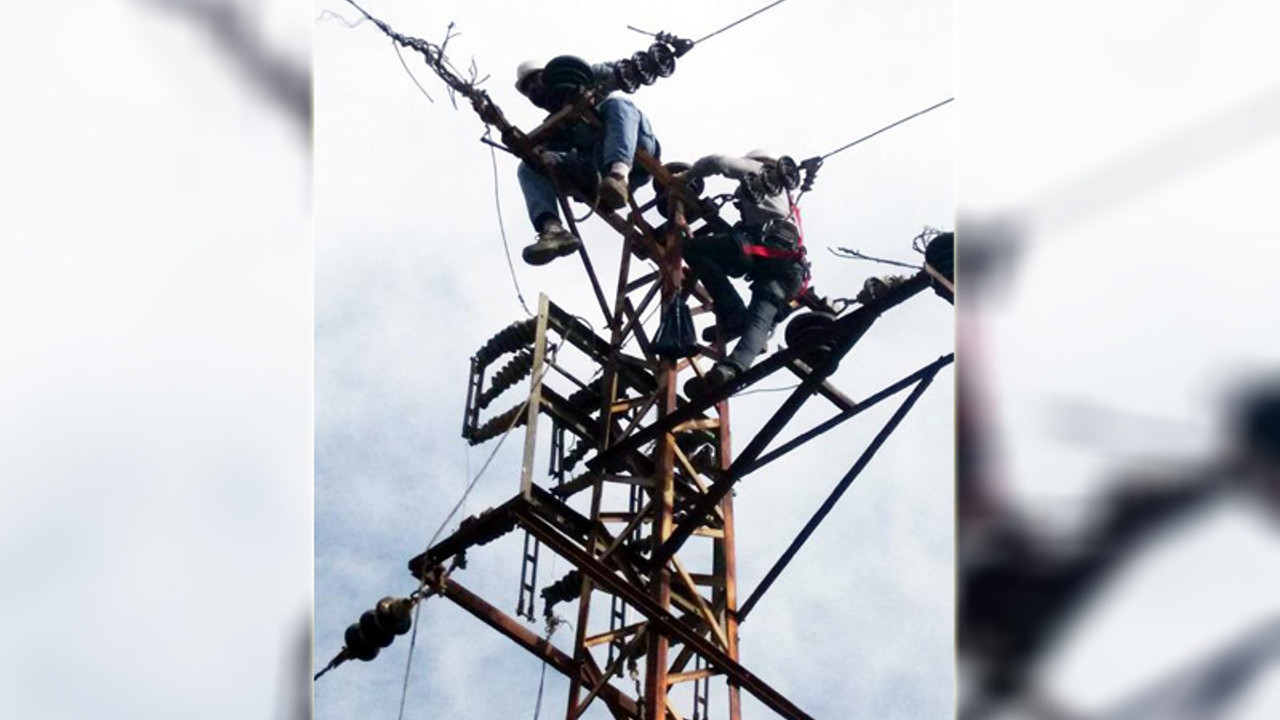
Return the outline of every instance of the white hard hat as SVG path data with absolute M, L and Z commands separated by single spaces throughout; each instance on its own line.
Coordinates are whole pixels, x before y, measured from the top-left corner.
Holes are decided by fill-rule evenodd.
M 526 78 L 533 73 L 542 71 L 545 66 L 545 62 L 541 60 L 531 59 L 519 64 L 516 71 L 516 81 L 515 86 L 517 90 L 523 92 L 522 85 Z
M 745 157 L 758 160 L 775 160 L 778 156 L 771 151 L 764 148 L 756 148 L 749 151 L 745 154 Z

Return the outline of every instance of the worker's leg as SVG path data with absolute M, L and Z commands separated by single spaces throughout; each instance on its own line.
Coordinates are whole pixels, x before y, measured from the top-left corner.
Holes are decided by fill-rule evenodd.
M 522 162 L 518 168 L 517 174 L 525 199 L 530 219 L 537 233 L 536 241 L 522 249 L 522 257 L 528 264 L 543 265 L 557 258 L 576 252 L 582 242 L 561 224 L 558 209 L 558 200 L 554 185 L 551 180 Z
M 530 220 L 536 231 L 542 232 L 544 223 L 549 219 L 559 220 L 558 201 L 554 186 L 550 179 L 521 161 L 517 171 L 518 180 L 524 196 Z
M 731 366 L 739 374 L 749 368 L 759 354 L 764 350 L 769 336 L 780 318 L 789 299 L 798 291 L 803 279 L 803 270 L 794 264 L 775 275 L 753 280 L 751 301 L 745 312 L 742 335 L 731 354 L 724 360 L 724 364 Z
M 648 174 L 641 169 L 633 167 L 637 147 L 656 155 L 657 144 L 647 120 L 628 99 L 612 96 L 598 106 L 605 126 L 600 158 L 602 175 L 599 190 L 600 206 L 606 210 L 619 210 L 625 208 L 631 193 L 648 179 Z
M 740 295 L 729 280 L 730 272 L 735 273 L 740 264 L 740 248 L 732 236 L 722 235 L 693 238 L 684 243 L 684 259 L 711 296 L 713 303 L 713 311 L 719 323 L 727 329 L 735 328 L 743 322 L 746 308 Z
M 648 121 L 633 103 L 625 98 L 615 96 L 607 99 L 598 106 L 604 125 L 604 134 L 602 146 L 602 169 L 606 174 L 615 170 L 615 165 L 620 164 L 628 169 L 620 174 L 626 175 L 633 164 L 633 157 L 638 146 L 652 153 L 657 145 Z

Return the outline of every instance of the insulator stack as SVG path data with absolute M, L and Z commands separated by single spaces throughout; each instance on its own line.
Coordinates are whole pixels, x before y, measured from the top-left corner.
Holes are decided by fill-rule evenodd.
M 567 399 L 570 404 L 586 412 L 591 413 L 599 410 L 602 401 L 600 385 L 602 381 L 598 380 L 585 387 L 579 389 L 572 393 Z
M 504 354 L 518 351 L 530 347 L 536 338 L 536 318 L 530 318 L 525 320 L 515 322 L 497 333 L 476 352 L 474 357 L 480 366 L 485 366 Z
M 741 192 L 743 196 L 752 202 L 759 203 L 766 197 L 774 196 L 786 191 L 794 190 L 801 185 L 800 166 L 789 156 L 784 155 L 775 161 L 762 161 L 761 171 L 746 174 L 740 181 Z
M 471 445 L 476 445 L 487 441 L 504 433 L 509 428 L 524 424 L 523 416 L 524 404 L 512 408 L 505 412 L 490 419 L 470 433 L 466 438 Z
M 345 635 L 345 648 L 348 655 L 363 661 L 370 661 L 378 655 L 381 649 L 389 646 L 397 635 L 403 635 L 411 629 L 412 623 L 411 610 L 414 602 L 406 598 L 385 597 L 377 603 L 375 609 L 364 612 L 358 621 L 347 628 Z
M 789 190 L 795 190 L 801 185 L 801 177 L 800 168 L 792 157 L 785 155 L 779 158 L 775 166 L 785 188 Z
M 505 391 L 526 377 L 531 373 L 533 365 L 533 353 L 528 349 L 521 351 L 493 375 L 489 386 L 479 396 L 476 402 L 477 408 L 482 409 L 486 407 Z
M 571 470 L 592 450 L 593 444 L 584 440 L 580 440 L 564 457 L 562 464 L 563 469 L 567 472 Z
M 925 261 L 940 273 L 949 281 L 954 282 L 954 232 L 944 232 L 935 236 L 926 247 L 925 254 Z
M 625 93 L 633 93 L 641 86 L 651 85 L 659 78 L 668 77 L 674 73 L 677 58 L 692 48 L 693 42 L 665 33 L 658 33 L 656 41 L 646 50 L 638 51 L 628 58 L 621 59 L 613 64 L 613 72 L 615 83 Z
M 578 598 L 582 588 L 582 576 L 579 570 L 572 570 L 559 580 L 549 585 L 540 592 L 544 602 L 544 613 L 550 616 L 553 606 L 560 602 L 569 602 Z
M 493 509 L 489 508 L 476 515 L 465 518 L 459 525 L 459 532 L 468 532 L 475 528 L 484 530 L 482 532 L 477 530 L 474 535 L 473 545 L 481 546 L 488 544 L 514 530 L 516 525 L 515 518 L 501 518 L 496 522 L 490 520 L 498 516 L 493 516 Z

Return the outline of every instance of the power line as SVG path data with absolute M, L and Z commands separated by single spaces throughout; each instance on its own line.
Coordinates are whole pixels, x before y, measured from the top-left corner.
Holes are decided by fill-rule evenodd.
M 490 152 L 494 183 L 494 196 L 498 222 L 506 259 L 518 301 L 528 316 L 533 316 L 522 293 L 514 268 L 502 213 L 499 189 L 499 179 L 496 152 L 492 143 L 488 143 Z M 487 125 L 485 136 L 490 137 L 490 129 Z
M 347 19 L 342 15 L 331 10 L 325 9 L 315 19 L 316 22 L 321 22 L 329 20 L 337 20 L 349 28 L 353 29 L 367 20 L 364 16 L 353 22 Z
M 799 386 L 799 384 L 786 386 L 769 388 L 761 388 L 739 392 L 734 396 L 739 397 L 753 394 L 764 393 L 772 393 L 793 390 Z
M 785 2 L 785 0 L 776 0 L 776 1 L 734 22 L 699 39 L 694 41 L 695 45 L 699 44 L 708 39 L 726 31 L 731 28 L 754 17 L 775 6 Z
M 520 420 L 528 403 L 527 398 L 514 415 L 511 422 L 484 463 L 427 544 L 427 551 L 433 546 L 464 503 L 490 465 L 502 445 Z M 418 600 L 415 604 L 414 616 L 400 702 L 398 720 L 403 720 L 411 667 L 419 624 L 419 617 L 421 606 L 421 593 L 427 583 L 425 571 L 417 592 Z M 534 382 L 538 382 L 550 367 L 549 363 Z
M 937 108 L 947 104 L 953 101 L 955 97 L 952 97 L 937 103 L 925 109 L 912 114 L 879 129 L 867 135 L 862 137 L 823 155 L 818 159 L 825 160 L 834 155 L 912 119 L 927 113 Z
M 916 270 L 920 270 L 921 266 L 889 259 L 881 258 L 869 255 L 853 249 L 842 247 L 836 248 L 827 248 L 830 253 L 838 257 L 859 259 Z
M 411 79 L 417 87 L 428 100 L 434 104 L 434 100 L 420 83 L 411 71 L 403 57 L 399 44 L 393 40 L 392 45 L 396 52 L 402 66 Z

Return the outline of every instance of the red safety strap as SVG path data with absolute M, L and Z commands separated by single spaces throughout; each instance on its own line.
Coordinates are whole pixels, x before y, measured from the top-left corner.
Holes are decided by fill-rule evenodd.
M 810 280 L 810 275 L 808 263 L 803 261 L 803 257 L 805 253 L 803 240 L 804 236 L 803 225 L 799 206 L 793 198 L 789 188 L 787 192 L 791 215 L 795 218 L 795 223 L 798 231 L 797 246 L 803 263 L 804 271 L 802 284 L 800 288 L 796 293 L 796 297 L 802 296 L 809 288 Z
M 799 207 L 792 199 L 788 190 L 788 198 L 791 210 L 788 219 L 794 218 L 798 233 L 797 234 L 796 250 L 786 250 L 753 243 L 745 243 L 743 249 L 744 254 L 752 256 L 770 259 L 803 261 L 806 254 L 803 243 L 803 229 Z M 810 275 L 806 264 L 804 270 L 804 278 L 801 286 L 796 295 L 802 295 L 809 287 Z

